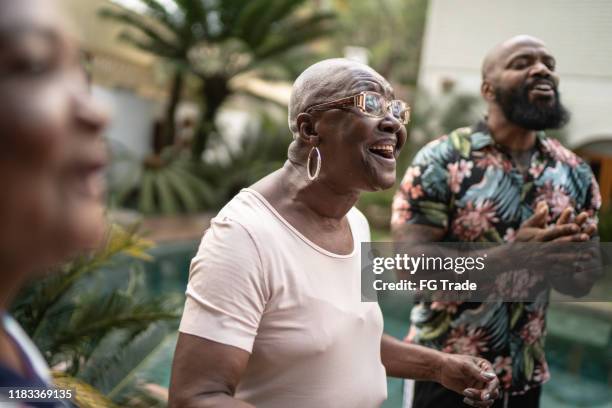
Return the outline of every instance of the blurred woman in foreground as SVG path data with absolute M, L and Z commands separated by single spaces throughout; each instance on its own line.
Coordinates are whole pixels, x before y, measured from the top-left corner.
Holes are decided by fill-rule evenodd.
M 185 307 L 174 361 L 170 392 L 171 407 L 348 408 L 371 408 L 380 406 L 386 397 L 386 375 L 406 378 L 431 379 L 459 393 L 468 388 L 475 406 L 489 407 L 496 396 L 498 381 L 487 360 L 447 354 L 402 342 L 383 334 L 382 315 L 377 303 L 361 302 L 360 243 L 371 241 L 367 220 L 354 206 L 362 192 L 386 189 L 394 184 L 396 177 L 396 159 L 406 140 L 407 105 L 394 99 L 393 90 L 386 80 L 368 66 L 342 59 L 331 59 L 310 66 L 294 83 L 289 110 L 289 125 L 294 137 L 285 165 L 235 196 L 213 220 L 192 263 Z
M 50 0 L 22 0 L 18 1 L 0 1 L 0 165 L 0 185 L 2 192 L 0 209 L 0 387 L 34 387 L 43 388 L 51 386 L 48 367 L 34 346 L 16 322 L 6 313 L 11 301 L 25 282 L 78 252 L 98 246 L 105 233 L 103 198 L 104 184 L 102 172 L 107 161 L 107 152 L 101 133 L 107 117 L 92 101 L 81 65 L 79 49 L 74 39 L 66 30 L 66 24 Z M 3 388 L 0 398 L 6 398 L 7 388 Z

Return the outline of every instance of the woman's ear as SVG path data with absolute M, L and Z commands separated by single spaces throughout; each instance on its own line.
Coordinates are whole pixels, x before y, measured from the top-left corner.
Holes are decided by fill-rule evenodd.
M 298 138 L 303 142 L 311 146 L 318 146 L 320 142 L 318 134 L 316 132 L 314 119 L 312 115 L 307 113 L 301 113 L 297 116 L 296 121 L 298 129 Z

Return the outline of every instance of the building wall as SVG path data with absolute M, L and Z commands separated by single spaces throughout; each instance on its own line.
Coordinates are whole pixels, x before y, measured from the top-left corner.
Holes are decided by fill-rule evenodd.
M 106 133 L 112 147 L 140 159 L 152 152 L 152 133 L 155 120 L 162 116 L 166 90 L 166 84 L 155 57 L 119 40 L 120 33 L 126 29 L 125 25 L 111 20 L 100 18 L 99 11 L 103 8 L 111 8 L 120 9 L 120 7 L 109 0 L 59 0 L 80 38 L 82 48 L 92 57 L 91 70 L 93 95 L 104 102 L 111 109 L 111 121 Z
M 111 109 L 111 121 L 106 131 L 106 136 L 109 138 L 114 151 L 128 153 L 135 158 L 142 159 L 152 151 L 152 139 L 154 122 L 159 116 L 160 107 L 157 102 L 145 99 L 128 90 L 107 88 L 102 86 L 93 86 L 92 91 L 94 97 L 102 102 Z
M 441 91 L 441 82 L 451 79 L 459 91 L 478 93 L 480 86 L 480 67 L 482 59 L 488 50 L 501 41 L 518 34 L 529 34 L 542 39 L 557 59 L 557 69 L 561 79 L 560 90 L 564 104 L 572 111 L 572 119 L 567 129 L 569 146 L 581 145 L 593 139 L 612 138 L 612 0 L 584 0 L 580 1 L 562 0 L 471 0 L 467 1 L 451 0 L 430 0 L 424 42 L 419 83 L 435 95 Z

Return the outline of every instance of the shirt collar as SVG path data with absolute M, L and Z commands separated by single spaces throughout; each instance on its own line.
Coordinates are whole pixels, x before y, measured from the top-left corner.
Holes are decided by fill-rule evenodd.
M 471 136 L 471 144 L 472 150 L 481 150 L 488 146 L 492 146 L 500 150 L 490 133 L 485 121 L 482 120 L 472 126 L 473 132 Z M 550 152 L 545 142 L 548 138 L 544 131 L 536 131 L 536 143 L 535 145 L 537 149 L 545 153 L 549 154 Z

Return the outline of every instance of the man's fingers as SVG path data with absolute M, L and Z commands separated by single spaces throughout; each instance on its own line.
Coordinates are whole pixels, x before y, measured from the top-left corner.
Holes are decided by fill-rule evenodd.
M 529 227 L 542 228 L 545 226 L 547 217 L 547 213 L 544 211 L 540 211 L 542 212 L 537 212 L 525 221 L 521 226 L 522 227 Z
M 550 241 L 563 236 L 579 233 L 580 229 L 576 224 L 572 223 L 571 224 L 559 225 L 561 226 L 555 225 L 548 229 L 540 233 L 540 241 Z
M 574 221 L 574 223 L 578 225 L 578 226 L 582 226 L 582 225 L 588 218 L 589 217 L 587 212 L 581 212 L 581 213 L 577 215 Z
M 548 210 L 548 205 L 543 201 L 538 203 L 533 215 L 524 222 L 520 227 L 530 227 L 543 228 L 547 222 Z
M 589 240 L 590 238 L 588 234 L 584 233 L 576 233 L 578 234 L 568 235 L 564 236 L 553 239 L 552 242 L 558 243 L 569 242 L 585 242 Z
M 583 232 L 591 237 L 594 236 L 597 231 L 597 225 L 593 223 L 591 224 L 589 224 L 585 227 L 583 227 Z
M 561 225 L 566 224 L 570 221 L 571 215 L 573 214 L 573 210 L 571 207 L 567 207 L 569 208 L 564 209 L 558 219 L 556 223 L 557 225 Z

